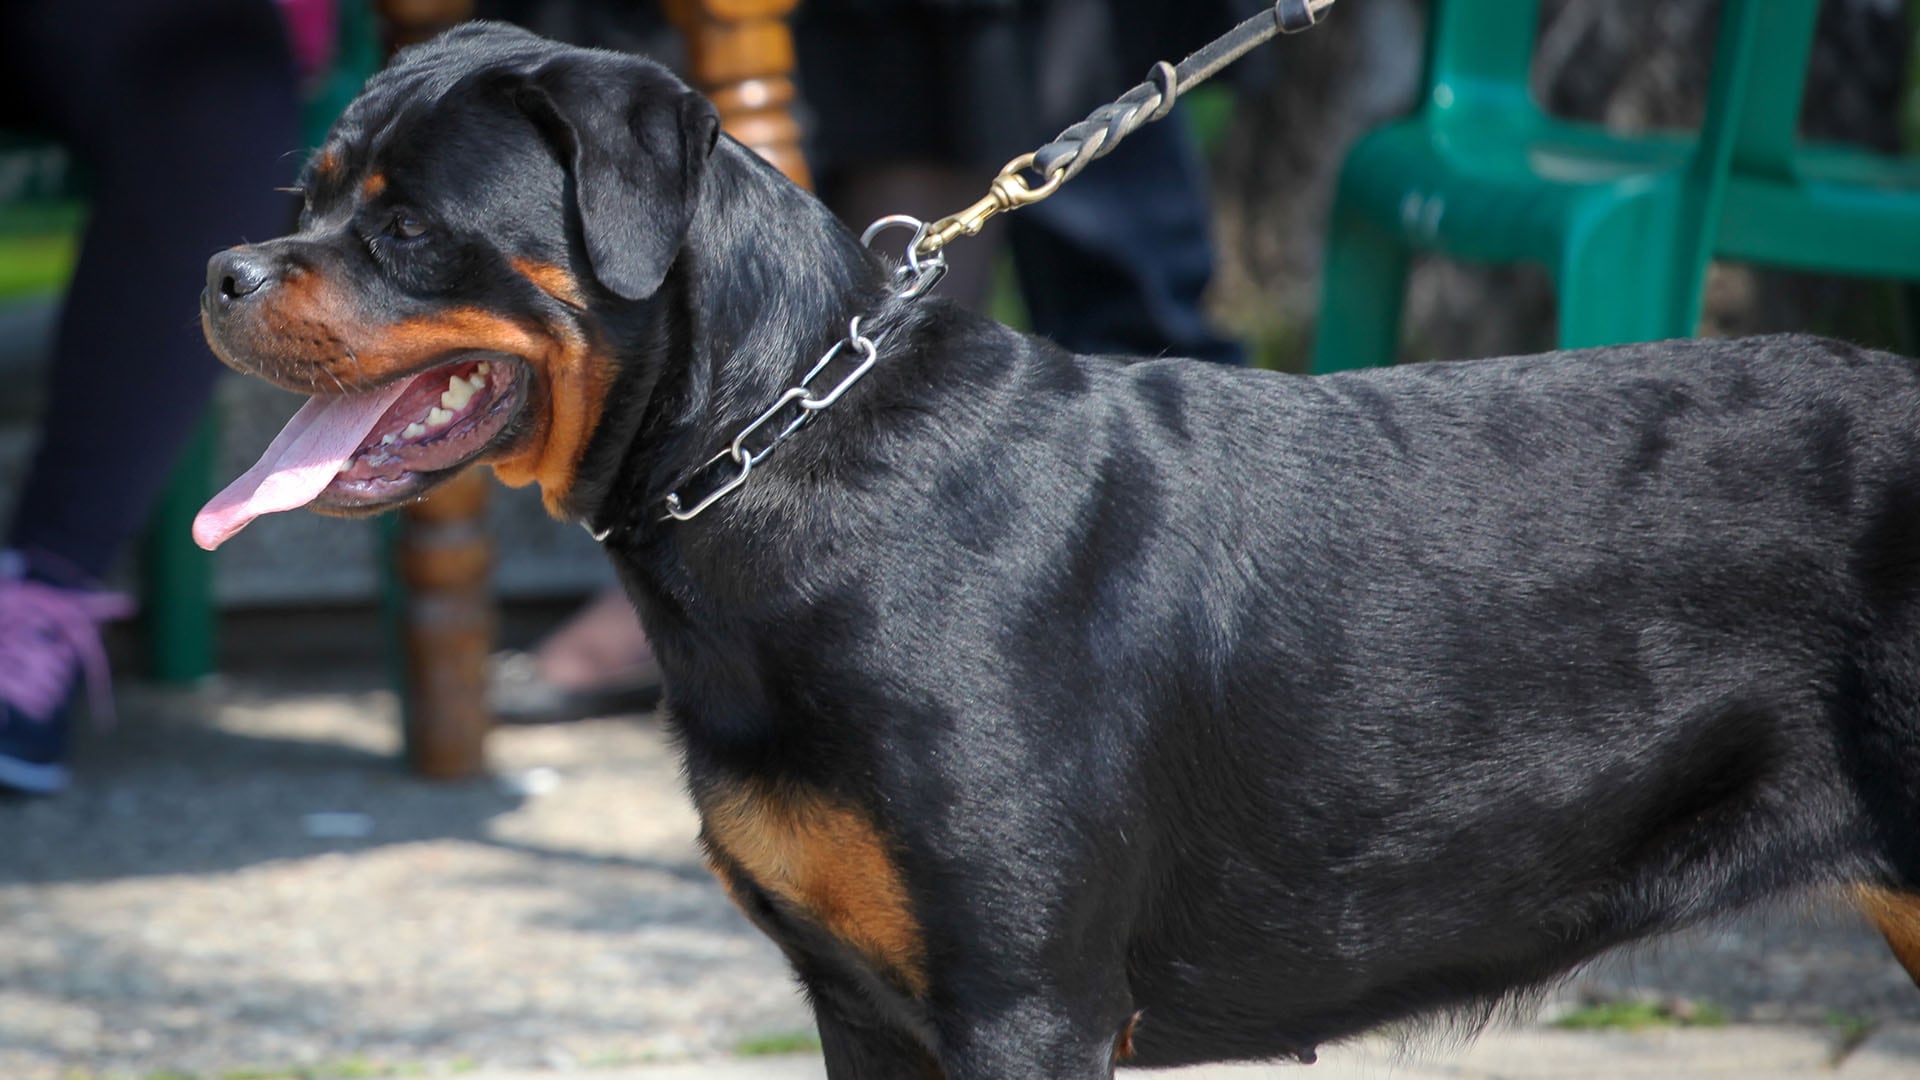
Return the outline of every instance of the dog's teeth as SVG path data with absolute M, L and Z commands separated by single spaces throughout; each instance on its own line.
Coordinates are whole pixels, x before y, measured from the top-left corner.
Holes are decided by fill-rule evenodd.
M 475 392 L 482 390 L 487 386 L 487 380 L 480 374 L 476 374 L 467 381 Z
M 477 364 L 476 371 L 479 375 L 484 375 L 488 373 L 490 369 L 490 362 L 482 361 Z
M 426 418 L 426 423 L 429 428 L 444 426 L 452 419 L 453 413 L 445 409 L 436 407 L 430 410 Z
M 422 424 L 416 422 L 411 424 L 401 432 L 402 437 L 410 439 L 417 438 L 426 434 L 428 429 Z
M 474 388 L 464 379 L 455 375 L 450 380 L 448 389 L 440 396 L 440 403 L 442 407 L 453 412 L 457 412 L 466 407 L 475 392 Z
M 397 437 L 390 433 L 383 436 L 380 445 L 385 446 L 391 445 L 397 441 Z

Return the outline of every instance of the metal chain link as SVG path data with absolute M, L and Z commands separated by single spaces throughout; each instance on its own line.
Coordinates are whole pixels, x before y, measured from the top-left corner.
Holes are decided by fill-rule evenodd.
M 861 316 L 852 318 L 846 335 L 836 342 L 794 386 L 783 393 L 775 402 L 738 432 L 729 445 L 694 471 L 682 486 L 702 476 L 724 461 L 732 461 L 737 470 L 690 509 L 683 509 L 681 494 L 676 490 L 665 495 L 666 519 L 689 521 L 743 484 L 753 469 L 816 414 L 839 400 L 847 390 L 873 367 L 879 355 L 875 341 L 860 332 Z M 814 394 L 811 384 L 849 346 L 858 354 L 858 361 L 825 395 Z M 749 448 L 747 440 L 786 411 L 791 411 L 784 424 L 758 449 Z
M 680 489 L 666 494 L 664 520 L 689 521 L 744 484 L 753 468 L 820 411 L 834 404 L 877 363 L 879 347 L 874 339 L 861 334 L 862 316 L 853 317 L 846 332 L 796 384 L 738 432 L 728 446 L 691 473 L 679 487 L 685 488 L 724 462 L 731 462 L 735 471 L 690 508 L 684 508 Z M 944 256 L 938 252 L 922 256 L 915 248 L 928 229 L 928 224 L 907 215 L 892 215 L 873 222 L 861 235 L 862 244 L 870 247 L 878 235 L 892 228 L 910 229 L 915 234 L 907 246 L 905 260 L 893 275 L 894 300 L 914 301 L 938 284 L 948 268 Z M 858 356 L 856 364 L 825 394 L 814 394 L 812 383 L 850 346 Z M 749 438 L 773 422 L 784 410 L 791 413 L 766 444 L 755 451 L 747 446 Z M 605 538 L 608 532 L 589 529 L 597 541 Z

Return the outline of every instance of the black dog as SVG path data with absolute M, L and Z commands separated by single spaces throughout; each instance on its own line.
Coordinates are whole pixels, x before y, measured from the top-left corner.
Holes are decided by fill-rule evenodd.
M 387 508 L 477 460 L 511 483 L 540 482 L 552 512 L 601 532 L 659 652 L 711 863 L 743 909 L 783 947 L 811 997 L 833 1077 L 1106 1077 L 1119 1059 L 1149 1065 L 1291 1056 L 1401 1017 L 1485 1005 L 1615 946 L 1790 891 L 1839 890 L 1869 909 L 1910 971 L 1920 971 L 1920 369 L 1908 361 L 1809 338 L 1688 342 L 1306 379 L 1199 364 L 1076 356 L 940 302 L 893 299 L 886 272 L 814 201 L 725 137 L 705 102 L 654 64 L 476 24 L 403 54 L 349 110 L 312 164 L 300 232 L 213 259 L 203 310 L 210 341 L 230 365 L 316 397 L 258 467 L 207 509 L 197 531 L 211 545 L 258 513 L 306 502 L 337 512 Z M 870 372 L 694 520 L 667 519 L 667 496 L 704 502 L 737 468 L 709 461 L 846 333 L 855 315 L 880 354 Z

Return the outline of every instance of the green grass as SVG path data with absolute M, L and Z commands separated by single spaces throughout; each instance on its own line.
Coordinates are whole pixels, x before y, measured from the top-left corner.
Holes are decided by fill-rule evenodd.
M 1859 1045 L 1870 1035 L 1875 1025 L 1874 1020 L 1862 1016 L 1835 1011 L 1829 1011 L 1824 1018 L 1825 1024 L 1835 1030 L 1839 1036 L 1843 1048 L 1849 1050 Z
M 226 1069 L 210 1073 L 166 1069 L 140 1075 L 136 1080 L 387 1080 L 427 1076 L 429 1067 L 420 1063 L 391 1063 L 355 1057 L 331 1062 L 294 1066 L 254 1066 Z M 473 1071 L 477 1066 L 469 1059 L 458 1059 L 444 1068 L 445 1073 L 456 1074 Z M 103 1076 L 87 1072 L 70 1072 L 64 1080 L 124 1080 L 116 1076 Z
M 751 1057 L 820 1052 L 821 1045 L 816 1034 L 810 1030 L 780 1033 L 773 1033 L 746 1038 L 733 1047 L 734 1056 Z
M 1585 1031 L 1612 1030 L 1636 1031 L 1659 1028 L 1694 1027 L 1708 1028 L 1725 1026 L 1730 1020 L 1724 1009 L 1711 1003 L 1624 1001 L 1597 1004 L 1577 1009 L 1555 1020 L 1553 1026 L 1565 1030 Z

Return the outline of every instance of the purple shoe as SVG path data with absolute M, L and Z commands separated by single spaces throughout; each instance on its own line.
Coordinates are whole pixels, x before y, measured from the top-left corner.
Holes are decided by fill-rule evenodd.
M 13 551 L 0 551 L 0 791 L 39 795 L 56 793 L 68 784 L 67 752 L 69 711 L 80 682 L 86 680 L 90 702 L 103 717 L 111 715 L 111 687 L 99 625 L 131 614 L 132 604 L 124 595 L 62 585 L 28 569 L 25 558 Z

